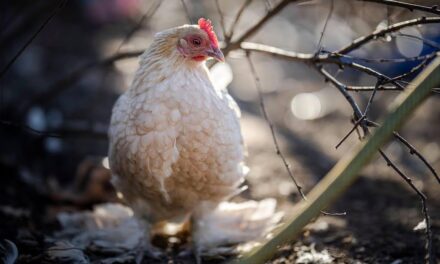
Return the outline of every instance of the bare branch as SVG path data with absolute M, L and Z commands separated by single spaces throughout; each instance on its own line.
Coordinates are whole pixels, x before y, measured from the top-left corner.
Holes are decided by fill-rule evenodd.
M 399 1 L 393 0 L 359 0 L 357 1 L 370 2 L 377 3 L 383 5 L 391 6 L 395 6 L 405 8 L 411 11 L 412 11 L 416 10 L 434 14 L 440 15 L 440 10 L 438 5 L 430 6 L 432 7 L 417 4 L 407 3 Z
M 110 65 L 116 61 L 124 59 L 134 58 L 142 54 L 144 51 L 132 51 L 128 52 L 122 52 L 101 60 L 91 62 L 72 72 L 68 75 L 57 81 L 53 84 L 45 91 L 31 98 L 22 108 L 21 113 L 23 114 L 27 112 L 31 106 L 42 102 L 51 100 L 69 88 L 73 84 L 94 68 Z
M 313 64 L 320 63 L 326 63 L 335 64 L 339 66 L 346 66 L 365 73 L 374 77 L 383 79 L 401 89 L 405 89 L 402 85 L 395 81 L 394 81 L 389 77 L 381 73 L 366 66 L 357 63 L 351 62 L 347 62 L 342 60 L 337 56 L 332 56 L 332 54 L 312 54 L 298 53 L 281 49 L 266 45 L 247 42 L 243 42 L 241 45 L 241 48 L 248 51 L 254 51 L 266 53 L 278 57 L 294 61 Z
M 405 175 L 388 157 L 380 148 L 379 152 L 386 162 L 388 166 L 392 168 L 399 176 L 403 178 L 408 185 L 414 190 L 419 197 L 421 201 L 422 205 L 422 210 L 426 224 L 426 232 L 425 230 L 426 237 L 426 241 L 425 248 L 427 253 L 425 257 L 425 261 L 430 264 L 433 263 L 432 244 L 432 232 L 430 220 L 426 203 L 427 197 L 413 184 L 412 179 Z
M 41 136 L 48 137 L 59 138 L 63 137 L 60 134 L 46 131 L 43 131 L 37 130 L 29 126 L 25 125 L 18 124 L 10 121 L 4 120 L 0 120 L 0 124 L 1 126 L 10 128 L 15 129 L 21 131 L 25 131 L 29 133 Z
M 260 80 L 258 76 L 254 65 L 250 57 L 250 53 L 246 53 L 246 57 L 248 61 L 251 72 L 254 78 L 255 87 L 256 87 L 259 98 L 259 102 L 261 111 L 265 120 L 269 126 L 275 148 L 277 154 L 281 159 L 286 170 L 288 174 L 294 183 L 299 193 L 303 200 L 307 200 L 306 196 L 302 190 L 303 188 L 296 180 L 284 155 L 281 151 L 279 145 L 275 132 L 275 129 L 273 125 L 268 116 L 265 105 Z M 332 213 L 324 211 L 320 212 L 325 215 L 336 216 L 342 216 L 346 215 L 346 212 L 338 213 Z
M 426 59 L 420 63 L 412 68 L 411 70 L 394 77 L 390 78 L 390 80 L 384 80 L 382 84 L 378 87 L 374 86 L 346 86 L 346 90 L 349 91 L 357 91 L 355 92 L 364 91 L 374 91 L 372 90 L 376 89 L 379 91 L 403 91 L 402 87 L 392 86 L 385 86 L 384 84 L 388 83 L 391 81 L 398 81 L 412 74 L 425 67 L 430 60 Z
M 253 0 L 245 0 L 245 1 L 238 11 L 236 16 L 231 26 L 229 33 L 227 34 L 227 38 L 229 40 L 233 37 L 234 31 L 239 20 L 241 16 L 244 11 L 249 5 L 252 1 Z M 225 40 L 224 40 L 227 42 L 229 42 Z
M 369 99 L 365 110 L 363 116 L 367 117 L 370 109 L 371 109 L 372 103 L 376 94 L 378 88 L 381 84 L 382 83 L 382 79 L 378 79 L 378 80 L 372 93 Z
M 440 50 L 440 44 L 437 43 L 437 42 L 427 39 L 421 37 L 408 34 L 404 34 L 404 33 L 399 32 L 395 35 L 398 36 L 412 39 L 416 39 L 422 41 L 425 45 L 429 46 L 438 50 Z
M 411 57 L 403 58 L 363 58 L 349 55 L 339 54 L 341 53 L 330 52 L 331 55 L 334 56 L 342 57 L 354 60 L 358 60 L 366 62 L 375 63 L 404 63 L 414 61 L 428 60 L 433 58 L 439 55 L 440 53 L 440 52 L 433 52 L 428 54 Z
M 360 123 L 364 121 L 365 117 L 365 115 L 363 115 L 360 119 L 355 122 L 352 128 L 338 143 L 335 147 L 337 149 L 341 146 L 343 142 L 345 142 L 346 139 L 356 130 Z
M 415 155 L 423 162 L 432 173 L 439 183 L 440 183 L 440 178 L 436 171 L 423 156 L 420 152 L 416 150 L 414 146 L 409 143 L 406 139 L 402 137 L 399 133 L 395 132 L 394 131 L 394 136 L 401 142 L 406 146 L 407 146 L 410 151 L 410 154 Z
M 384 36 L 388 33 L 395 32 L 403 28 L 410 27 L 410 26 L 435 23 L 440 23 L 440 17 L 421 17 L 421 18 L 409 20 L 397 23 L 380 30 L 377 30 L 370 34 L 359 38 L 355 40 L 350 44 L 346 46 L 335 52 L 336 53 L 345 54 L 350 52 L 362 46 L 371 41 Z
M 217 11 L 220 17 L 220 22 L 223 36 L 224 36 L 226 42 L 227 37 L 227 33 L 224 19 L 224 15 L 219 4 L 219 1 L 217 0 L 215 0 L 215 3 Z
M 192 20 L 189 10 L 188 6 L 186 4 L 185 0 L 181 0 L 181 3 L 183 7 L 188 20 L 190 24 L 194 24 L 194 22 Z
M 225 56 L 232 50 L 240 48 L 240 44 L 245 40 L 255 34 L 269 19 L 273 17 L 281 11 L 289 4 L 295 2 L 302 1 L 300 0 L 282 0 L 281 2 L 268 12 L 267 12 L 265 16 L 257 22 L 254 26 L 249 29 L 239 37 L 236 41 L 232 42 L 228 46 L 223 49 L 223 52 Z
M 144 13 L 134 26 L 127 33 L 123 39 L 118 46 L 113 55 L 114 56 L 119 53 L 121 49 L 133 36 L 137 31 L 141 29 L 145 22 L 153 16 L 157 11 L 161 5 L 163 1 L 159 0 L 156 0 Z M 104 84 L 107 78 L 110 68 L 106 68 L 102 76 L 100 84 L 98 87 L 102 87 Z
M 324 35 L 329 21 L 333 12 L 334 6 L 334 0 L 331 0 L 330 3 L 329 13 L 328 14 L 324 24 L 323 28 L 321 32 L 320 38 L 317 46 L 317 50 L 316 54 L 320 53 L 321 49 L 321 46 Z
M 264 102 L 260 80 L 256 72 L 256 70 L 248 52 L 246 56 L 252 74 L 254 78 L 255 87 L 256 87 L 259 97 L 260 108 L 264 118 L 268 125 L 270 129 L 273 141 L 277 155 L 279 155 L 290 177 L 294 183 L 299 193 L 304 200 L 306 200 L 306 197 L 303 191 L 303 187 L 299 184 L 295 178 L 285 157 L 281 151 L 279 146 L 274 127 L 272 123 L 268 117 Z
M 345 87 L 345 85 L 340 82 L 330 74 L 321 66 L 315 66 L 315 68 L 320 74 L 324 76 L 325 80 L 326 81 L 330 81 L 340 92 L 346 99 L 352 108 L 356 120 L 361 120 L 360 124 L 362 128 L 365 135 L 368 134 L 368 128 L 366 124 L 362 118 L 363 115 L 359 107 L 356 102 L 353 98 L 347 91 Z
M 400 80 L 412 74 L 425 67 L 430 60 L 427 58 L 417 65 L 412 68 L 411 70 L 400 75 L 396 76 L 392 78 L 390 79 L 394 81 Z M 386 83 L 389 81 L 385 82 Z
M 9 46 L 11 46 L 15 44 L 14 40 L 18 39 L 24 34 L 28 33 L 27 29 L 31 28 L 35 23 L 35 21 L 42 19 L 42 14 L 46 13 L 49 10 L 53 10 L 53 3 L 50 1 L 34 1 L 31 8 L 27 8 L 23 5 L 18 11 L 17 9 L 17 14 L 22 14 L 23 18 L 17 21 L 16 15 L 11 15 L 10 17 L 2 27 L 1 32 L 2 32 L 2 36 L 0 44 L 0 50 L 4 50 Z
M 376 86 L 346 86 L 346 90 L 349 91 L 361 92 L 370 91 L 377 89 L 377 91 L 402 91 L 403 89 L 399 88 L 401 87 L 389 86 L 380 86 L 376 88 Z
M 382 80 L 383 83 L 390 83 L 403 90 L 404 88 L 401 84 L 389 77 L 381 73 L 366 66 L 351 62 L 347 63 L 342 63 L 342 65 L 347 66 L 352 68 L 370 75 Z
M 373 101 L 373 100 L 378 88 L 381 84 L 381 80 L 378 80 L 372 93 L 369 99 L 365 110 L 364 113 L 360 119 L 355 122 L 353 127 L 342 139 L 336 146 L 335 148 L 337 149 L 357 128 L 358 126 L 367 116 Z
M 291 51 L 287 51 L 282 49 L 267 45 L 249 42 L 243 42 L 240 44 L 240 48 L 246 51 L 252 51 L 266 53 L 278 57 L 291 60 L 292 61 L 312 63 L 318 62 L 323 63 L 332 61 L 337 63 L 339 60 L 330 56 L 327 54 L 319 54 L 317 55 L 309 53 L 299 53 Z
M 0 72 L 0 79 L 2 78 L 12 65 L 39 34 L 47 25 L 60 10 L 64 7 L 67 2 L 67 0 L 62 0 L 64 1 L 60 1 L 58 5 L 53 11 L 41 25 L 32 35 L 20 49 L 14 56 Z
M 23 131 L 32 134 L 42 137 L 49 138 L 60 138 L 58 139 L 66 138 L 79 137 L 94 138 L 98 139 L 107 140 L 107 133 L 108 129 L 106 125 L 94 124 L 84 124 L 86 123 L 77 124 L 71 123 L 53 131 L 43 131 L 37 130 L 29 126 L 22 124 L 20 124 L 5 120 L 0 120 L 0 126 L 1 126 L 19 131 Z
M 437 172 L 418 150 L 404 138 L 397 132 L 395 130 L 393 133 L 394 137 L 407 147 L 409 150 L 410 154 L 415 155 L 421 160 L 432 173 L 438 182 L 440 183 L 440 178 Z M 379 124 L 370 120 L 367 120 L 367 125 L 369 126 L 376 127 L 380 126 Z
M 116 51 L 116 53 L 118 53 L 124 44 L 125 45 L 132 37 L 142 26 L 145 22 L 147 20 L 153 16 L 157 11 L 161 5 L 163 1 L 159 0 L 158 0 L 145 12 L 135 25 L 126 35 L 119 45 Z

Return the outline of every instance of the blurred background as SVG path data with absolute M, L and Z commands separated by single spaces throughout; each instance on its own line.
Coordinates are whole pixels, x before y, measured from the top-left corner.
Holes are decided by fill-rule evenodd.
M 61 212 L 88 210 L 98 203 L 115 201 L 115 195 L 109 180 L 106 133 L 113 103 L 129 86 L 138 64 L 137 56 L 106 62 L 105 58 L 143 50 L 149 46 L 155 33 L 168 28 L 189 23 L 203 16 L 212 20 L 219 39 L 223 40 L 219 17 L 214 1 L 186 0 L 188 15 L 180 0 L 153 1 L 139 0 L 71 0 L 59 9 L 60 0 L 31 1 L 18 0 L 0 2 L 0 65 L 2 70 L 48 18 L 54 16 L 0 79 L 0 237 L 13 241 L 20 250 L 20 263 L 31 263 L 47 246 L 46 238 L 59 228 L 56 215 Z M 377 158 L 364 170 L 361 177 L 333 207 L 330 211 L 347 212 L 346 216 L 322 216 L 309 226 L 298 243 L 281 248 L 273 263 L 291 263 L 311 252 L 326 254 L 339 263 L 420 263 L 424 254 L 424 232 L 412 230 L 423 219 L 419 199 L 394 171 L 388 168 L 383 160 Z M 282 151 L 286 156 L 295 177 L 309 191 L 343 155 L 359 142 L 355 133 L 339 149 L 334 147 L 351 128 L 352 110 L 341 94 L 306 64 L 280 60 L 263 54 L 252 54 L 261 81 L 268 114 L 276 128 Z M 297 52 L 314 53 L 319 49 L 333 51 L 350 43 L 353 39 L 398 22 L 427 15 L 421 12 L 350 0 L 336 0 L 320 48 L 318 42 L 332 1 L 323 0 L 292 3 L 267 22 L 249 41 L 265 44 Z M 243 51 L 230 51 L 225 64 L 216 64 L 211 68 L 216 84 L 227 88 L 242 110 L 242 129 L 248 150 L 247 163 L 250 169 L 248 180 L 249 190 L 242 194 L 248 198 L 258 199 L 273 197 L 279 199 L 280 209 L 289 214 L 300 197 L 275 150 L 267 122 L 261 117 L 258 94 Z M 401 30 L 399 34 L 388 35 L 350 54 L 362 58 L 410 58 L 440 50 L 440 24 L 430 24 Z M 433 94 L 416 113 L 401 132 L 425 157 L 436 169 L 440 168 L 440 120 L 439 95 Z M 434 248 L 440 248 L 440 187 L 426 167 L 399 143 L 393 141 L 384 149 L 427 196 L 434 234 Z M 245 10 L 235 30 L 234 36 L 240 36 L 280 1 L 253 0 Z M 352 85 L 375 85 L 375 80 L 364 74 L 347 69 L 328 67 L 332 74 Z M 370 114 L 374 121 L 381 121 L 398 91 L 379 91 Z M 408 71 L 419 62 L 410 61 L 398 63 L 363 63 L 391 77 Z M 244 1 L 222 0 L 220 4 L 226 25 L 230 25 Z M 366 104 L 371 92 L 352 92 L 353 96 L 363 108 Z M 435 0 L 410 1 L 430 6 L 439 3 Z M 430 40 L 433 45 L 425 45 L 421 39 Z M 174 262 L 186 261 L 171 257 Z M 410 81 L 415 75 L 409 75 L 406 80 Z

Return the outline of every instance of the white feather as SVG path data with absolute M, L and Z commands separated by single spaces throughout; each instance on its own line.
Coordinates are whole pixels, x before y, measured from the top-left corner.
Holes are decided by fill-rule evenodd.
M 275 212 L 276 206 L 276 200 L 272 199 L 266 199 L 261 201 L 248 201 L 240 203 L 227 202 L 223 202 L 213 209 L 211 204 L 206 204 L 199 209 L 196 214 L 195 227 L 193 234 L 193 238 L 198 248 L 202 251 L 224 245 L 243 243 L 261 238 L 268 234 L 281 219 L 283 214 Z

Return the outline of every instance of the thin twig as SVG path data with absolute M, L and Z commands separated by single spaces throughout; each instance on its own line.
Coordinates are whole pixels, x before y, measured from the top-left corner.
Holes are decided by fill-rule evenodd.
M 137 57 L 143 53 L 141 50 L 137 51 L 120 52 L 121 47 L 125 44 L 142 25 L 145 21 L 155 14 L 163 1 L 159 1 L 148 10 L 141 18 L 136 25 L 125 37 L 113 55 L 104 59 L 93 62 L 88 63 L 74 71 L 69 74 L 63 78 L 59 80 L 54 83 L 45 91 L 34 97 L 24 106 L 22 112 L 26 113 L 31 106 L 35 104 L 50 100 L 66 90 L 72 85 L 79 80 L 86 74 L 90 72 L 91 69 L 104 66 L 113 64 L 115 62 L 123 59 L 127 59 Z
M 360 37 L 356 39 L 350 44 L 342 48 L 334 53 L 346 54 L 362 46 L 371 41 L 384 36 L 389 33 L 395 32 L 403 28 L 410 27 L 410 26 L 435 23 L 440 23 L 440 17 L 422 17 L 420 18 L 414 19 L 401 22 L 390 25 L 383 29 L 377 30 L 370 34 L 365 36 Z
M 440 178 L 436 171 L 424 157 L 420 152 L 416 150 L 414 146 L 411 144 L 397 132 L 394 132 L 394 136 L 409 149 L 410 154 L 415 155 L 423 162 L 432 173 L 439 183 L 440 183 Z
M 381 85 L 382 81 L 382 79 L 378 79 L 378 81 L 377 81 L 374 89 L 367 103 L 367 105 L 364 112 L 363 116 L 368 117 L 368 114 L 371 108 L 372 104 L 373 101 L 377 91 L 377 88 Z
M 124 38 L 119 45 L 115 53 L 118 53 L 123 46 L 124 45 L 128 42 L 139 29 L 144 25 L 145 21 L 152 17 L 157 11 L 161 5 L 163 1 L 159 0 L 158 0 L 145 12 L 131 30 L 126 34 Z
M 377 91 L 402 91 L 403 89 L 393 86 L 381 86 L 376 88 L 376 86 L 355 86 L 347 85 L 346 88 L 347 91 L 364 92 L 368 91 L 372 91 L 375 89 L 377 89 Z
M 181 3 L 183 7 L 188 20 L 190 24 L 194 24 L 191 17 L 188 6 L 186 4 L 185 0 L 181 0 Z
M 238 11 L 232 24 L 229 33 L 227 34 L 227 38 L 225 39 L 225 42 L 227 42 L 226 39 L 229 39 L 229 40 L 233 37 L 236 26 L 241 16 L 244 11 L 249 5 L 252 1 L 253 0 L 245 0 L 245 1 Z
M 360 123 L 364 121 L 365 117 L 365 115 L 362 116 L 362 117 L 355 122 L 352 128 L 338 143 L 335 147 L 337 149 L 341 146 L 344 141 L 345 143 L 345 141 L 357 128 Z
M 51 100 L 55 97 L 69 88 L 73 84 L 80 79 L 86 74 L 90 72 L 91 69 L 104 66 L 109 65 L 119 60 L 132 58 L 141 55 L 144 51 L 131 51 L 127 52 L 122 52 L 101 60 L 91 62 L 72 72 L 66 76 L 52 84 L 50 87 L 41 93 L 34 96 L 22 107 L 21 114 L 25 114 L 29 109 L 31 107 L 36 104 Z
M 303 191 L 303 187 L 297 182 L 284 155 L 281 151 L 279 145 L 276 135 L 274 127 L 268 116 L 265 105 L 262 90 L 260 79 L 256 72 L 256 70 L 250 56 L 250 53 L 246 53 L 246 57 L 252 74 L 259 98 L 260 108 L 264 118 L 270 129 L 271 134 L 272 138 L 275 148 L 277 154 L 281 159 L 285 168 L 296 187 L 299 193 L 303 200 L 307 200 L 307 199 Z M 346 212 L 338 213 L 328 212 L 320 210 L 322 214 L 332 216 L 342 216 L 346 215 Z
M 381 85 L 382 81 L 383 80 L 379 79 L 378 80 L 372 93 L 368 100 L 366 108 L 361 118 L 360 118 L 355 122 L 353 127 L 342 139 L 336 146 L 335 148 L 337 149 L 352 133 L 365 118 L 367 117 L 376 93 L 379 86 Z
M 396 35 L 397 36 L 413 39 L 419 40 L 423 42 L 425 45 L 429 46 L 438 50 L 440 50 L 440 44 L 437 43 L 437 42 L 427 39 L 421 37 L 408 34 L 400 33 L 402 32 L 397 32 Z
M 346 66 L 365 73 L 372 76 L 382 79 L 400 88 L 401 89 L 405 89 L 402 85 L 395 81 L 391 78 L 369 67 L 353 62 L 349 62 L 342 60 L 337 56 L 333 56 L 330 54 L 315 54 L 299 53 L 291 51 L 287 51 L 282 49 L 266 45 L 248 42 L 244 42 L 240 45 L 243 50 L 260 52 L 265 53 L 288 60 L 312 64 L 321 63 L 326 63 L 335 64 L 341 67 Z
M 113 55 L 114 56 L 119 53 L 121 49 L 133 36 L 137 31 L 141 29 L 145 22 L 147 20 L 153 16 L 157 11 L 161 5 L 163 1 L 159 0 L 154 3 L 148 9 L 141 17 L 138 21 L 127 33 L 123 39 L 118 46 Z M 102 87 L 104 84 L 107 78 L 110 68 L 106 68 L 102 76 L 100 83 L 98 87 Z
M 425 165 L 432 173 L 438 182 L 440 183 L 440 178 L 438 174 L 434 168 L 419 151 L 396 131 L 394 131 L 393 134 L 395 138 L 408 148 L 411 155 L 416 155 Z M 381 125 L 377 123 L 370 120 L 367 120 L 367 125 L 370 126 L 374 127 L 378 127 Z
M 5 50 L 7 47 L 15 44 L 14 41 L 18 39 L 23 35 L 27 34 L 30 28 L 35 25 L 35 21 L 38 21 L 47 10 L 53 9 L 53 5 L 52 1 L 33 1 L 33 5 L 29 8 L 21 9 L 28 5 L 24 5 L 18 10 L 16 10 L 16 13 L 12 15 L 13 20 L 9 28 L 3 28 L 1 35 L 0 50 Z M 20 16 L 20 19 L 16 19 Z
M 274 7 L 269 11 L 266 14 L 263 18 L 262 18 L 253 26 L 244 33 L 236 40 L 232 42 L 226 47 L 223 50 L 224 55 L 227 56 L 230 51 L 233 50 L 240 48 L 240 44 L 245 40 L 253 35 L 270 19 L 276 15 L 281 11 L 289 4 L 295 2 L 302 1 L 300 0 L 283 0 Z
M 433 58 L 439 55 L 440 53 L 440 52 L 436 51 L 428 54 L 411 57 L 403 58 L 364 58 L 355 56 L 340 54 L 341 53 L 330 52 L 330 54 L 334 56 L 347 58 L 349 59 L 362 61 L 372 63 L 403 63 L 415 61 L 428 60 Z
M 62 137 L 60 134 L 47 131 L 43 131 L 37 130 L 29 126 L 25 125 L 18 124 L 10 121 L 4 120 L 0 120 L 0 125 L 2 126 L 25 131 L 29 133 L 41 136 L 48 137 L 56 138 L 60 138 Z
M 412 11 L 416 10 L 434 14 L 440 15 L 440 9 L 438 5 L 430 6 L 432 7 L 417 4 L 409 3 L 393 0 L 359 0 L 357 1 L 370 2 L 377 3 L 383 5 L 391 6 L 395 6 L 405 8 L 411 11 Z
M 59 139 L 75 137 L 81 137 L 94 138 L 98 139 L 107 140 L 107 133 L 108 129 L 106 125 L 97 123 L 95 124 L 86 122 L 76 123 L 71 122 L 66 124 L 62 127 L 54 130 L 55 131 L 43 131 L 35 129 L 27 125 L 17 123 L 6 120 L 0 120 L 0 126 L 18 131 L 23 131 L 27 133 L 35 135 L 46 138 L 59 138 Z
M 224 15 L 221 9 L 219 2 L 219 0 L 215 0 L 215 5 L 218 13 L 220 17 L 220 21 L 222 32 L 222 33 L 223 34 L 225 41 L 227 37 L 226 35 L 227 33 L 224 19 Z
M 25 50 L 42 31 L 58 12 L 64 7 L 68 0 L 62 0 L 64 1 L 60 1 L 58 5 L 53 11 L 34 33 L 32 35 L 20 49 L 14 56 L 0 72 L 0 79 L 2 78 L 14 63 Z
M 299 185 L 299 184 L 295 178 L 285 157 L 281 151 L 279 145 L 278 141 L 276 136 L 274 127 L 268 116 L 265 106 L 262 91 L 261 83 L 256 71 L 255 67 L 252 61 L 249 52 L 246 55 L 251 72 L 253 76 L 256 89 L 259 96 L 259 100 L 260 108 L 264 118 L 270 129 L 273 141 L 277 155 L 279 155 L 283 163 L 285 168 L 296 187 L 299 193 L 304 200 L 306 200 L 306 197 L 303 191 L 303 187 Z
M 359 107 L 356 102 L 353 98 L 347 91 L 344 84 L 340 82 L 330 74 L 321 66 L 315 66 L 315 69 L 322 75 L 323 75 L 326 81 L 330 81 L 340 92 L 346 99 L 347 101 L 350 105 L 351 106 L 355 116 L 356 120 L 360 120 L 361 119 L 363 115 Z M 364 134 L 367 134 L 368 130 L 368 129 L 366 125 L 362 120 L 361 124 L 360 124 L 364 132 Z
M 119 53 L 122 47 L 134 36 L 137 31 L 141 29 L 145 22 L 153 16 L 157 11 L 163 2 L 164 1 L 158 0 L 150 6 L 144 13 L 134 26 L 128 31 L 123 39 L 118 46 L 113 55 L 114 56 Z M 103 87 L 108 75 L 110 71 L 110 67 L 109 67 L 104 70 L 100 83 L 98 87 Z
M 53 11 L 40 26 L 31 36 L 19 50 L 13 57 L 0 72 L 0 81 L 3 77 L 15 62 L 26 49 L 33 41 L 43 30 L 47 25 L 60 10 L 64 7 L 68 0 L 62 0 L 64 1 L 60 1 L 58 5 Z M 3 109 L 4 96 L 3 89 L 3 85 L 1 85 L 0 90 L 0 116 L 3 116 L 2 107 Z
M 359 64 L 351 62 L 349 63 L 342 63 L 342 65 L 347 66 L 375 77 L 382 80 L 383 83 L 390 83 L 403 90 L 404 88 L 401 84 L 389 77 L 371 68 L 364 65 Z
M 399 176 L 403 178 L 406 183 L 414 190 L 419 197 L 421 201 L 422 205 L 422 210 L 426 224 L 426 229 L 425 233 L 426 237 L 426 241 L 425 248 L 427 253 L 425 257 L 426 264 L 434 264 L 434 257 L 432 253 L 432 232 L 430 220 L 426 203 L 427 197 L 413 184 L 412 179 L 405 175 L 388 157 L 380 148 L 379 152 L 387 164 L 387 166 L 391 167 Z
M 322 30 L 321 33 L 317 47 L 316 55 L 317 53 L 318 55 L 321 51 L 321 46 L 324 35 L 329 21 L 333 12 L 334 6 L 334 0 L 331 0 L 330 3 L 329 13 L 328 14 L 326 19 Z
M 411 70 L 407 72 L 391 78 L 391 80 L 396 81 L 400 80 L 412 74 L 425 67 L 429 61 L 429 59 L 426 59 L 420 63 L 412 68 Z M 386 83 L 387 83 L 387 81 L 383 82 Z
M 391 77 L 390 80 L 384 81 L 383 80 L 383 84 L 378 87 L 374 86 L 346 86 L 346 90 L 349 91 L 357 91 L 355 92 L 364 91 L 372 91 L 376 89 L 378 91 L 400 91 L 404 90 L 400 87 L 392 86 L 384 86 L 384 84 L 388 83 L 391 81 L 398 81 L 414 73 L 415 73 L 425 67 L 430 60 L 429 59 L 425 59 L 425 60 L 413 67 L 411 70 L 401 74 L 394 77 Z

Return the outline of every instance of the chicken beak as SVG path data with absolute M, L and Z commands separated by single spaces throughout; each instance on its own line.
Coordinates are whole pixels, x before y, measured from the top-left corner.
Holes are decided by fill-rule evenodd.
M 222 62 L 226 61 L 225 60 L 224 56 L 221 50 L 217 47 L 212 46 L 210 50 L 207 51 L 207 55 L 210 57 L 214 58 L 219 61 Z

